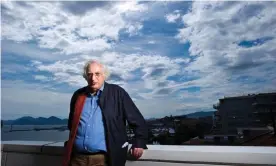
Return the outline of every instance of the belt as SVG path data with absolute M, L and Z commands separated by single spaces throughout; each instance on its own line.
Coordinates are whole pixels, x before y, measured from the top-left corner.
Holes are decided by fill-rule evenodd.
M 105 156 L 106 152 L 104 151 L 99 151 L 97 152 L 73 152 L 74 154 L 81 155 L 93 155 L 104 154 Z

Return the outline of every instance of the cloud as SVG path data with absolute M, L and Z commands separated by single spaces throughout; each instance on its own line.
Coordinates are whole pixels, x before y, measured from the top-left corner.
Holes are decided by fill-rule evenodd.
M 133 54 L 127 55 L 114 52 L 107 52 L 96 56 L 84 55 L 77 58 L 73 58 L 68 60 L 60 61 L 50 64 L 43 64 L 45 63 L 34 61 L 33 65 L 37 70 L 49 72 L 53 75 L 53 80 L 60 82 L 67 83 L 73 86 L 74 85 L 76 86 L 85 85 L 85 81 L 81 79 L 81 74 L 83 66 L 85 61 L 93 59 L 98 60 L 102 62 L 107 65 L 112 74 L 111 73 L 110 81 L 125 81 L 123 82 L 131 81 L 134 79 L 140 79 L 146 82 L 151 80 L 156 81 L 163 81 L 167 79 L 167 77 L 172 76 L 181 72 L 181 64 L 187 63 L 187 59 L 183 58 L 173 59 L 167 57 L 163 57 L 158 55 L 145 55 Z
M 9 64 L 5 63 L 7 64 L 2 64 L 2 71 L 1 69 L 2 76 L 2 78 L 4 73 L 7 74 L 14 74 L 18 73 L 23 74 L 27 73 L 31 71 L 31 68 L 30 67 L 19 64 Z
M 275 46 L 276 13 L 273 9 L 276 4 L 271 2 L 194 2 L 189 12 L 182 16 L 184 27 L 180 29 L 176 38 L 183 42 L 190 42 L 189 52 L 194 58 L 193 62 L 188 65 L 184 70 L 191 71 L 196 71 L 199 78 L 179 85 L 178 88 L 184 87 L 197 86 L 201 86 L 201 97 L 207 98 L 211 97 L 212 99 L 226 95 L 237 95 L 245 93 L 270 91 L 275 89 L 272 84 L 276 79 L 276 74 L 269 72 L 268 68 L 275 71 L 276 69 L 275 65 L 276 61 L 275 55 L 276 51 Z M 250 41 L 252 40 L 256 41 L 254 45 L 247 42 L 248 47 L 244 47 L 238 44 L 244 41 Z M 248 77 L 248 80 L 241 80 L 242 77 Z M 269 40 L 261 40 L 264 38 L 269 38 Z M 258 40 L 260 43 L 255 44 Z M 262 82 L 260 85 L 257 81 Z
M 65 1 L 67 2 L 62 2 L 62 8 L 67 11 L 71 12 L 72 14 L 79 15 L 83 15 L 87 12 L 93 9 L 102 8 L 110 8 L 111 4 L 117 2 L 101 1 L 83 1 L 78 2 L 72 1 Z
M 48 81 L 49 80 L 48 77 L 47 77 L 43 75 L 36 75 L 35 74 L 34 79 L 42 81 Z
M 34 43 L 20 43 L 9 40 L 3 40 L 2 43 L 2 55 L 12 56 L 15 55 L 20 56 L 23 58 L 27 57 L 31 59 L 36 59 L 46 61 L 52 61 L 60 59 L 64 59 L 61 56 L 61 54 L 47 49 L 40 48 Z
M 148 10 L 147 5 L 135 2 L 136 1 L 130 1 L 126 2 L 120 2 L 114 5 L 114 9 L 119 11 L 123 13 L 130 12 L 142 12 Z
M 66 110 L 68 106 L 68 99 L 73 91 L 87 84 L 81 74 L 85 61 L 94 59 L 105 63 L 111 72 L 108 82 L 118 84 L 127 90 L 145 117 L 162 117 L 170 114 L 175 115 L 199 111 L 207 111 L 212 110 L 212 106 L 220 97 L 275 91 L 276 77 L 276 60 L 275 56 L 276 34 L 276 20 L 275 3 L 271 2 L 118 2 L 114 3 L 104 2 L 55 2 L 51 3 L 17 2 L 4 2 L 3 7 L 2 22 L 4 43 L 3 50 L 5 64 L 3 93 L 5 97 L 4 116 L 14 116 L 21 106 L 26 114 L 41 115 L 53 115 L 57 113 L 46 110 Z M 7 81 L 7 75 L 14 69 L 19 70 L 23 65 L 26 75 L 12 79 L 18 81 Z M 39 96 L 36 98 L 21 97 L 13 101 L 9 93 L 10 89 L 14 93 L 18 90 L 20 96 Z M 52 103 L 41 101 L 43 97 L 48 99 Z M 39 103 L 44 107 L 40 111 L 33 111 L 39 109 Z M 63 111 L 60 116 L 67 116 L 67 112 Z M 56 95 L 62 97 L 57 99 Z M 19 111 L 23 116 L 23 111 Z
M 1 100 L 2 106 L 2 116 L 6 119 L 13 119 L 21 117 L 22 115 L 29 116 L 36 116 L 34 117 L 40 116 L 47 117 L 51 116 L 64 117 L 68 117 L 69 111 L 69 106 L 71 95 L 70 93 L 62 93 L 50 91 L 47 86 L 44 86 L 40 84 L 29 83 L 18 80 L 10 81 L 2 81 L 2 86 L 1 90 L 3 94 Z
M 135 24 L 130 24 L 126 26 L 126 32 L 129 33 L 130 36 L 137 35 L 139 31 L 143 28 L 143 25 L 140 23 L 133 23 Z
M 108 5 L 103 8 L 96 7 L 86 11 L 83 15 L 74 15 L 69 8 L 69 12 L 66 8 L 66 4 L 58 2 L 34 2 L 24 3 L 8 2 L 4 2 L 3 5 L 4 10 L 2 24 L 3 31 L 2 34 L 4 39 L 6 39 L 18 42 L 23 42 L 37 40 L 39 47 L 44 48 L 53 49 L 67 55 L 80 53 L 84 54 L 93 51 L 101 51 L 111 49 L 112 45 L 119 39 L 119 32 L 125 29 L 127 33 L 133 35 L 143 27 L 137 20 L 132 23 L 131 20 L 125 20 L 123 16 L 129 12 L 142 12 L 147 9 L 145 5 L 139 4 L 136 2 L 127 2 L 117 3 L 112 6 Z M 87 2 L 88 5 L 91 5 L 91 2 Z M 84 2 L 81 5 L 83 9 Z M 96 5 L 100 3 L 92 3 Z
M 72 59 L 57 62 L 52 64 L 45 64 L 36 62 L 33 64 L 35 68 L 41 71 L 51 73 L 52 81 L 56 81 L 61 83 L 65 83 L 77 88 L 78 87 L 86 85 L 85 80 L 81 76 L 81 70 L 86 60 L 96 59 L 106 64 L 108 68 L 111 72 L 111 76 L 108 81 L 110 83 L 114 83 L 118 84 L 127 90 L 129 94 L 133 97 L 141 110 L 146 117 L 148 117 L 153 114 L 158 114 L 160 115 L 166 113 L 165 107 L 163 108 L 163 104 L 160 104 L 160 108 L 155 107 L 156 111 L 147 112 L 148 108 L 144 110 L 144 107 L 141 101 L 149 102 L 153 99 L 159 102 L 159 100 L 165 100 L 163 99 L 154 99 L 154 95 L 162 97 L 166 94 L 166 90 L 162 90 L 163 86 L 174 84 L 176 83 L 173 81 L 169 81 L 166 79 L 170 76 L 181 73 L 181 65 L 187 63 L 187 60 L 185 58 L 173 59 L 156 55 L 145 55 L 133 54 L 127 55 L 114 52 L 106 52 L 99 56 L 91 56 L 87 55 Z M 163 69 L 158 70 L 157 66 L 161 67 Z M 176 99 L 173 98 L 169 100 L 172 102 Z M 171 89 L 166 89 L 169 91 Z
M 175 10 L 177 11 L 172 12 L 174 13 L 168 14 L 165 16 L 166 20 L 170 23 L 174 23 L 179 19 L 181 15 L 180 16 L 179 10 Z
M 148 44 L 155 44 L 157 42 L 153 41 L 149 41 Z

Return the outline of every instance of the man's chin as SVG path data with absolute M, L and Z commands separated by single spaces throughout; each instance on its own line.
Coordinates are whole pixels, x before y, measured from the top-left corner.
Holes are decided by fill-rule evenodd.
M 98 86 L 92 85 L 89 86 L 91 90 L 95 90 L 99 89 Z

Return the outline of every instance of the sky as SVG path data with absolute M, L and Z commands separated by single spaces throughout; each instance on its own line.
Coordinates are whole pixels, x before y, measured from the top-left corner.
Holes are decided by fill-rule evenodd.
M 202 111 L 214 111 L 212 105 L 217 103 L 219 99 L 228 96 L 244 95 L 258 93 L 276 92 L 276 2 L 233 2 L 203 1 L 199 2 L 175 1 L 164 2 L 158 1 L 141 2 L 135 1 L 117 2 L 97 1 L 76 2 L 72 1 L 62 2 L 22 2 L 3 1 L 1 5 L 1 102 L 1 111 L 2 119 L 14 119 L 24 116 L 43 117 L 56 116 L 62 118 L 68 118 L 70 99 L 74 91 L 87 85 L 82 76 L 82 70 L 84 63 L 88 60 L 98 60 L 106 65 L 112 74 L 107 82 L 117 84 L 127 91 L 145 118 L 157 118 L 172 115 L 179 115 Z

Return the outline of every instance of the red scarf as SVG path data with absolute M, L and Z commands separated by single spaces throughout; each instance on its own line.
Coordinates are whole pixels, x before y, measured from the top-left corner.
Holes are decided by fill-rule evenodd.
M 65 147 L 65 150 L 63 158 L 62 166 L 69 166 L 70 161 L 71 159 L 71 155 L 75 138 L 77 131 L 78 125 L 80 120 L 81 114 L 84 104 L 86 97 L 85 95 L 80 95 L 77 100 L 76 102 L 74 116 L 73 114 L 72 126 L 70 132 L 69 139 Z

